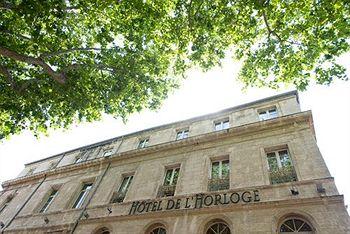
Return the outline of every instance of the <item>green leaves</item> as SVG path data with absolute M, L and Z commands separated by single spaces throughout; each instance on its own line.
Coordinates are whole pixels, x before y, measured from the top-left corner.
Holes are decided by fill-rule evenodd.
M 235 58 L 243 61 L 243 66 L 238 78 L 248 86 L 267 86 L 275 88 L 285 84 L 291 84 L 301 90 L 306 89 L 312 78 L 321 84 L 329 84 L 336 79 L 347 79 L 344 68 L 335 62 L 337 57 L 349 50 L 350 20 L 350 7 L 348 2 L 339 0 L 325 1 L 245 1 L 213 0 L 143 1 L 139 0 L 121 1 L 72 1 L 50 0 L 42 2 L 28 0 L 24 1 L 7 1 L 0 4 L 0 136 L 5 137 L 26 129 L 31 129 L 36 133 L 45 132 L 50 128 L 66 127 L 74 122 L 98 120 L 103 112 L 126 119 L 128 114 L 147 108 L 156 109 L 171 90 L 177 87 L 179 79 L 189 67 L 198 66 L 205 70 L 221 64 L 226 52 L 233 47 Z

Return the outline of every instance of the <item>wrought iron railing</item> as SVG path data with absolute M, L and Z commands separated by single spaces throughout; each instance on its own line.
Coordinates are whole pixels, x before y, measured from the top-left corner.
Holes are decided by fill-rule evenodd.
M 211 191 L 225 190 L 229 189 L 230 185 L 229 184 L 229 179 L 230 178 L 227 177 L 223 178 L 209 179 L 208 184 L 208 190 Z
M 123 202 L 124 199 L 126 195 L 126 192 L 115 192 L 112 197 L 112 198 L 111 202 L 114 203 L 119 203 Z
M 158 192 L 158 197 L 174 196 L 175 191 L 176 187 L 176 185 L 162 185 L 164 186 L 160 186 Z
M 297 176 L 293 166 L 288 166 L 290 167 L 284 167 L 277 169 L 279 170 L 271 171 L 269 172 L 270 180 L 271 184 L 275 184 L 284 183 L 288 182 L 297 181 Z

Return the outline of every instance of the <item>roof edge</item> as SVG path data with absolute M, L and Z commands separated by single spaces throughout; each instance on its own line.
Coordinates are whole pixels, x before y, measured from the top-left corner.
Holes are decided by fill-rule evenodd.
M 249 106 L 270 101 L 274 99 L 291 96 L 296 96 L 297 103 L 299 103 L 299 95 L 297 90 L 294 90 L 287 92 L 268 97 L 254 101 L 246 103 L 232 107 L 220 110 L 219 111 L 182 120 L 161 125 L 153 127 L 130 133 L 116 137 L 108 139 L 98 142 L 80 147 L 74 148 L 70 150 L 41 159 L 31 162 L 24 164 L 26 166 L 40 162 L 60 156 L 63 156 L 70 153 L 75 151 L 80 150 L 90 149 L 98 146 L 102 146 L 113 142 L 122 138 L 140 134 L 149 131 L 181 123 L 183 122 L 199 120 L 205 118 L 212 116 L 219 115 L 228 112 L 245 108 Z

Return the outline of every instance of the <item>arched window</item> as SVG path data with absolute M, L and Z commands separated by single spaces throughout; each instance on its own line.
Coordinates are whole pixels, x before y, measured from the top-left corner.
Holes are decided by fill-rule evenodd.
M 210 224 L 206 231 L 206 234 L 231 234 L 230 228 L 228 226 L 225 222 L 218 220 L 211 223 Z
M 148 234 L 164 234 L 168 233 L 166 231 L 166 226 L 164 224 L 160 223 L 156 223 L 154 224 L 153 224 L 147 228 L 145 233 Z
M 99 229 L 94 233 L 97 234 L 110 234 L 111 233 L 109 229 L 105 227 L 103 227 Z
M 313 228 L 311 227 L 313 226 L 306 221 L 300 218 L 288 217 L 290 218 L 285 219 L 279 228 L 279 233 L 296 233 L 309 234 L 313 234 L 315 233 Z
M 150 234 L 166 234 L 166 232 L 165 228 L 161 227 L 156 227 L 152 229 L 149 233 Z

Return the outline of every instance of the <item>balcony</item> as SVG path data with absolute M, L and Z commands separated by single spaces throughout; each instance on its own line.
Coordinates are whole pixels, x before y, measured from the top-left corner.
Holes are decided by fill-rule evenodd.
M 225 178 L 221 178 L 209 179 L 208 184 L 208 190 L 210 191 L 214 191 L 225 190 L 229 189 L 230 185 L 229 184 L 229 178 L 227 177 Z
M 162 185 L 164 186 L 160 186 L 158 192 L 158 197 L 163 197 L 174 196 L 175 191 L 176 187 L 176 185 Z
M 270 171 L 269 174 L 271 184 L 275 184 L 284 183 L 288 182 L 297 181 L 297 176 L 296 174 L 293 166 L 288 166 L 290 167 L 284 167 L 274 171 Z
M 126 195 L 126 192 L 115 192 L 115 194 L 114 192 L 111 200 L 111 203 L 119 203 L 123 202 L 124 199 Z

